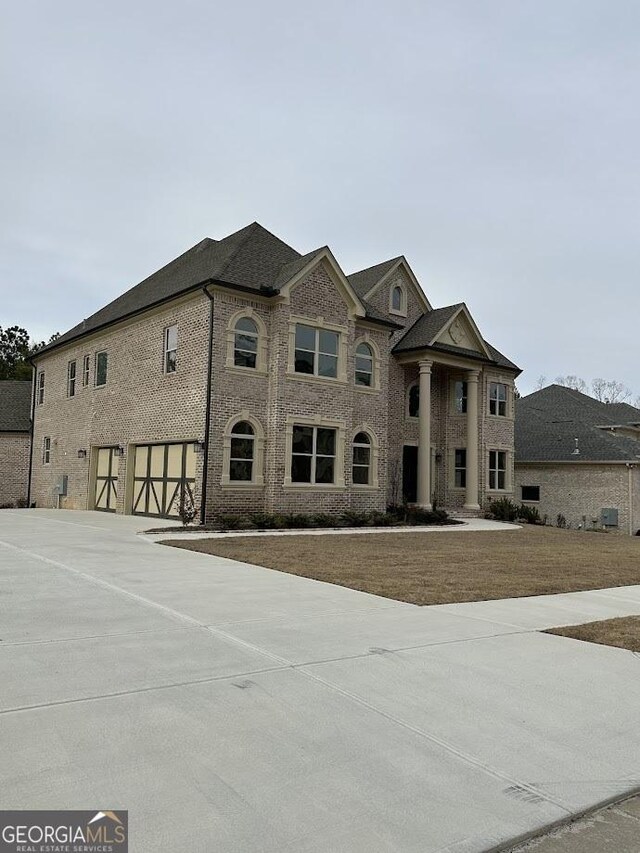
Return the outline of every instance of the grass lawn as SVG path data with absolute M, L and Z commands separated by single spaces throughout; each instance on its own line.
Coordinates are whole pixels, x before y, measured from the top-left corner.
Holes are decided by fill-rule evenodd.
M 609 534 L 570 531 L 547 527 L 526 526 L 522 530 L 474 532 L 415 532 L 312 536 L 282 536 L 166 541 L 168 545 L 221 556 L 421 605 L 494 599 L 640 584 L 640 538 Z
M 575 626 L 567 626 L 549 630 L 545 633 L 555 634 L 595 643 L 623 648 L 640 653 L 640 616 L 625 617 L 593 622 Z

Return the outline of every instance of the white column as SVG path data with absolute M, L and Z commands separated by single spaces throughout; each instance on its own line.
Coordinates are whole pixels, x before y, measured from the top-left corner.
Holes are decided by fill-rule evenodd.
M 417 504 L 426 509 L 431 509 L 431 413 L 431 375 L 432 361 L 419 361 L 419 436 L 418 457 Z
M 466 492 L 464 508 L 470 510 L 479 510 L 479 458 L 478 435 L 478 417 L 479 411 L 478 400 L 479 370 L 469 370 L 466 377 L 467 387 L 467 432 L 466 455 Z

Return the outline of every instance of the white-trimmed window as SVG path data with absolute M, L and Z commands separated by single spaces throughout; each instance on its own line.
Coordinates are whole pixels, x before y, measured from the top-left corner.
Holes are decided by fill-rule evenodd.
M 462 379 L 454 382 L 454 409 L 456 413 L 461 414 L 467 413 L 468 399 L 468 383 Z
M 362 342 L 356 347 L 355 356 L 355 384 L 359 386 L 373 388 L 374 380 L 374 355 L 371 347 L 367 342 Z
M 234 366 L 252 368 L 257 368 L 259 341 L 259 334 L 258 327 L 255 321 L 250 317 L 245 316 L 237 320 L 234 327 Z
M 454 452 L 454 488 L 466 488 L 467 476 L 467 453 L 466 448 L 457 448 Z
M 45 395 L 45 375 L 44 371 L 40 371 L 37 376 L 36 387 L 36 401 L 37 405 L 41 405 L 44 403 Z
M 354 485 L 371 485 L 372 473 L 372 449 L 370 436 L 366 432 L 362 431 L 354 436 L 353 447 L 353 466 L 352 479 Z
M 403 316 L 406 316 L 407 311 L 406 304 L 406 295 L 405 288 L 398 284 L 393 286 L 390 292 L 389 303 L 389 309 L 391 313 Z
M 107 380 L 108 356 L 107 351 L 98 351 L 95 355 L 94 382 L 96 387 L 106 386 Z
M 326 378 L 337 378 L 340 340 L 339 332 L 300 323 L 295 325 L 295 339 L 294 372 Z
M 85 355 L 83 358 L 83 364 L 82 384 L 85 388 L 89 385 L 90 373 L 90 355 Z
M 495 491 L 506 490 L 507 486 L 507 452 L 499 450 L 491 450 L 489 453 L 489 489 Z
M 305 483 L 317 485 L 327 485 L 334 484 L 336 479 L 336 460 L 337 432 L 336 428 L 321 427 L 299 424 L 293 424 L 292 431 L 292 444 L 290 477 L 292 483 Z
M 164 332 L 163 355 L 163 368 L 165 373 L 172 373 L 176 372 L 177 366 L 178 329 L 177 324 L 175 324 L 165 328 Z
M 407 391 L 407 416 L 410 418 L 419 418 L 419 383 L 415 382 L 410 385 Z
M 51 439 L 48 435 L 43 438 L 42 455 L 42 460 L 43 464 L 49 464 L 51 460 Z
M 72 360 L 68 362 L 67 379 L 67 397 L 74 397 L 76 389 L 76 375 L 77 365 L 76 360 Z
M 506 417 L 507 413 L 507 386 L 505 383 L 491 382 L 489 386 L 489 414 L 497 416 Z
M 255 430 L 249 421 L 239 421 L 232 428 L 230 436 L 229 482 L 253 482 L 256 451 Z

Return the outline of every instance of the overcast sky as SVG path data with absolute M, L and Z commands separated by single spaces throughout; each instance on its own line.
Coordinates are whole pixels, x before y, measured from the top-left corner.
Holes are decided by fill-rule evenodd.
M 204 237 L 220 238 L 256 219 L 302 253 L 328 243 L 346 273 L 404 253 L 435 307 L 465 300 L 486 338 L 524 368 L 520 389 L 531 391 L 540 375 L 576 374 L 620 379 L 640 395 L 639 285 L 640 129 L 640 4 L 635 0 L 438 0 L 300 3 L 134 0 L 105 2 L 5 2 L 0 23 L 1 160 L 0 229 L 0 325 L 22 324 L 38 339 L 70 327 Z

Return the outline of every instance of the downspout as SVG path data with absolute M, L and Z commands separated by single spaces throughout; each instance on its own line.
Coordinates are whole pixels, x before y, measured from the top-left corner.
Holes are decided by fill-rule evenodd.
M 633 496 L 633 472 L 635 469 L 635 465 L 627 463 L 628 473 L 628 488 L 629 510 L 629 534 L 633 536 L 633 521 L 634 517 Z
M 214 301 L 205 284 L 203 292 L 210 301 L 209 324 L 208 359 L 206 390 L 205 422 L 204 431 L 203 464 L 201 497 L 200 520 L 201 525 L 204 525 L 206 520 L 206 509 L 208 474 L 208 467 L 210 436 L 211 410 L 211 394 L 213 370 L 213 332 L 214 310 Z
M 27 508 L 31 507 L 32 480 L 33 460 L 34 425 L 35 417 L 35 406 L 36 378 L 37 374 L 36 367 L 32 359 L 28 359 L 32 366 L 32 396 L 31 401 L 30 434 L 29 464 L 28 471 L 27 498 Z

